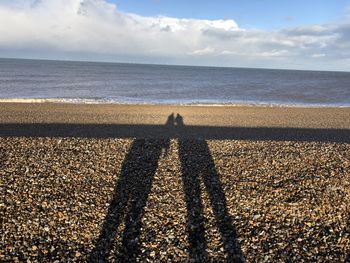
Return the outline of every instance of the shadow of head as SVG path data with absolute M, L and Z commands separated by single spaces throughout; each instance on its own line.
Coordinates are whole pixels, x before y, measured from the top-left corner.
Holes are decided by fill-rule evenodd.
M 184 126 L 184 123 L 183 116 L 181 116 L 178 112 L 175 118 L 174 112 L 173 114 L 172 112 L 168 117 L 166 122 L 165 125 L 165 126 L 170 127 L 176 127 L 174 126 L 179 127 Z
M 173 127 L 175 123 L 175 120 L 174 113 L 171 113 L 168 117 L 166 122 L 165 125 L 165 126 L 169 127 Z
M 183 117 L 179 114 L 178 113 L 175 119 L 175 123 L 177 127 L 181 127 L 184 126 L 184 122 Z

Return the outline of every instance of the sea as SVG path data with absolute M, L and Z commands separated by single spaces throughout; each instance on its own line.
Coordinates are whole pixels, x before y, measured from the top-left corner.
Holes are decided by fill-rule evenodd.
M 15 101 L 86 103 L 150 104 L 207 105 L 243 105 L 284 106 L 331 107 L 350 107 L 350 72 L 311 71 L 241 68 L 183 66 L 113 63 L 39 60 L 9 59 L 0 59 L 0 101 Z

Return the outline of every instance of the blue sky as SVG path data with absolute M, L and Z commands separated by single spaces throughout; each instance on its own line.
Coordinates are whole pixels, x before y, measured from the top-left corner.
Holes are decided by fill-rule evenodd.
M 350 5 L 350 0 L 295 0 L 293 1 L 279 0 L 181 0 L 109 0 L 117 5 L 119 10 L 126 12 L 131 12 L 146 16 L 151 16 L 162 15 L 181 18 L 214 19 L 234 19 L 241 27 L 250 28 L 273 29 L 305 25 L 322 24 L 332 22 L 340 18 L 345 15 L 345 11 Z
M 187 65 L 271 68 L 350 71 L 350 0 L 250 0 L 238 1 L 218 0 L 214 1 L 182 0 L 0 0 L 0 57 L 76 60 Z

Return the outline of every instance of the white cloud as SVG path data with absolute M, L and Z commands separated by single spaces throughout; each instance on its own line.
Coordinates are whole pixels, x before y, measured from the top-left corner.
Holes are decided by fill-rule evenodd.
M 210 47 L 207 47 L 203 49 L 196 50 L 190 53 L 191 56 L 191 54 L 194 55 L 204 55 L 213 54 L 215 53 L 215 49 L 214 49 Z
M 272 31 L 240 28 L 234 20 L 213 20 L 181 19 L 162 16 L 148 17 L 118 11 L 117 6 L 102 0 L 0 0 L 0 56 L 27 56 L 58 58 L 110 60 L 134 61 L 156 63 L 170 63 L 232 66 L 310 68 L 350 70 L 350 66 L 344 62 L 350 60 L 350 21 L 336 24 L 307 26 L 276 31 Z M 317 62 L 309 58 L 317 58 Z M 319 63 L 321 59 L 325 63 Z
M 311 57 L 316 58 L 321 58 L 327 56 L 324 54 L 312 54 Z

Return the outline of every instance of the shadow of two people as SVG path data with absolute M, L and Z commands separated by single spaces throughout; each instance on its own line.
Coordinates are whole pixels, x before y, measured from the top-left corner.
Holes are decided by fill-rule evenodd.
M 151 190 L 153 179 L 158 165 L 158 161 L 163 151 L 168 149 L 170 144 L 170 138 L 166 139 L 135 139 L 123 163 L 119 179 L 115 187 L 114 194 L 94 249 L 90 256 L 91 262 L 97 262 L 106 260 L 111 252 L 117 231 L 123 217 L 125 216 L 125 227 L 122 238 L 122 244 L 117 253 L 118 261 L 127 262 L 134 262 L 140 253 L 139 244 L 139 239 L 141 231 L 141 223 L 148 196 Z M 205 140 L 187 139 L 179 138 L 179 155 L 181 163 L 182 180 L 187 212 L 187 224 L 186 228 L 189 244 L 189 256 L 192 261 L 199 262 L 211 261 L 207 254 L 207 242 L 205 236 L 205 218 L 203 210 L 203 203 L 201 199 L 200 183 L 202 179 L 211 202 L 216 222 L 225 250 L 228 262 L 243 262 L 243 257 L 237 239 L 237 235 L 226 206 L 226 200 L 223 188 L 220 181 L 208 146 Z M 165 126 L 170 127 L 184 127 L 183 117 L 178 113 L 175 118 L 173 113 L 168 116 Z
M 175 118 L 175 116 L 173 112 L 172 114 L 169 115 L 165 124 L 166 127 L 180 127 L 184 126 L 184 124 L 183 117 L 178 113 Z

